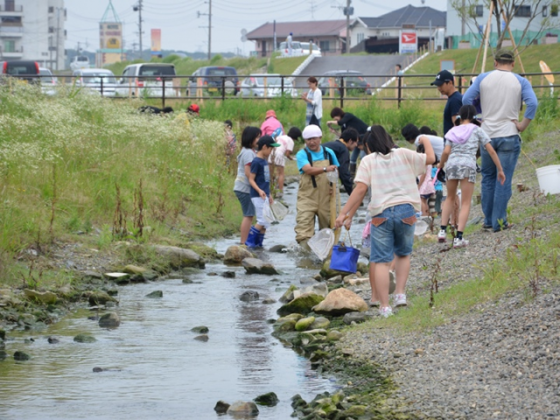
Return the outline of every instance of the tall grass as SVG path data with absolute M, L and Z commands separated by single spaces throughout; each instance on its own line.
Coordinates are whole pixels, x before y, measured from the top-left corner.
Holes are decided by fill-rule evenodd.
M 233 176 L 225 169 L 223 124 L 216 122 L 197 120 L 186 122 L 184 116 L 170 118 L 139 114 L 136 110 L 141 102 L 113 101 L 76 91 L 62 92 L 55 98 L 44 97 L 37 88 L 25 85 L 5 86 L 0 86 L 0 250 L 14 256 L 32 244 L 37 245 L 80 232 L 91 233 L 102 239 L 111 229 L 119 195 L 120 209 L 131 234 L 139 234 L 133 228 L 142 207 L 144 232 L 150 232 L 155 239 L 180 234 L 184 237 L 215 235 L 235 228 L 238 221 L 238 205 L 232 193 Z M 142 206 L 137 201 L 142 196 Z

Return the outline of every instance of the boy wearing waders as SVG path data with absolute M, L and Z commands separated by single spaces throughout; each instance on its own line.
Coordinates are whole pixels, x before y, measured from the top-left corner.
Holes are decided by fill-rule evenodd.
M 295 232 L 297 243 L 306 248 L 308 240 L 315 234 L 315 216 L 319 221 L 319 229 L 328 228 L 330 221 L 330 199 L 333 187 L 327 177 L 327 172 L 333 172 L 340 166 L 335 154 L 332 150 L 321 146 L 322 132 L 317 125 L 309 125 L 304 129 L 302 136 L 305 142 L 305 147 L 296 154 L 297 165 L 301 175 L 296 206 L 297 211 Z
M 251 163 L 249 182 L 251 186 L 250 196 L 255 209 L 257 223 L 251 228 L 245 245 L 251 248 L 263 246 L 263 242 L 266 230 L 269 225 L 268 221 L 263 217 L 263 206 L 268 199 L 271 205 L 273 201 L 270 195 L 270 175 L 268 163 L 268 159 L 274 148 L 280 146 L 271 136 L 265 135 L 260 138 L 257 144 L 258 150 L 257 154 Z

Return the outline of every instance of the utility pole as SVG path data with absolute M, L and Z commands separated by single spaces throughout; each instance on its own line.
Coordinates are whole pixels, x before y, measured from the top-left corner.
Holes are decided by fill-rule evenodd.
M 346 53 L 350 53 L 351 44 L 350 29 L 350 15 L 353 14 L 353 8 L 349 7 L 351 6 L 351 0 L 347 0 L 346 8 L 344 9 L 344 13 L 346 16 Z
M 212 0 L 209 0 L 209 11 L 208 16 L 209 20 L 208 37 L 208 60 L 211 60 L 211 43 L 212 23 Z
M 137 11 L 139 14 L 139 19 L 138 23 L 139 31 L 139 42 L 140 54 L 140 58 L 142 58 L 143 47 L 142 44 L 142 38 L 143 34 L 142 27 L 142 18 L 143 0 L 138 0 L 138 4 L 134 6 L 133 7 L 133 11 Z
M 59 50 L 60 50 L 59 46 L 60 40 L 59 41 L 60 27 L 60 12 L 61 8 L 57 7 L 56 9 L 57 13 L 57 18 L 56 39 L 56 70 L 59 70 Z
M 208 16 L 208 60 L 212 59 L 211 58 L 211 43 L 212 21 L 212 0 L 208 0 L 209 5 L 209 9 L 208 13 L 205 13 L 197 12 L 197 18 L 200 18 L 200 16 Z M 200 26 L 200 28 L 205 28 L 202 26 Z

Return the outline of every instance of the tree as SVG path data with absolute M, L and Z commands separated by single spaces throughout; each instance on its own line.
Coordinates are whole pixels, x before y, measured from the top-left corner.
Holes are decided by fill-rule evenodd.
M 518 46 L 531 44 L 547 30 L 558 27 L 558 7 L 560 0 L 452 0 L 451 5 L 458 15 L 469 28 L 471 32 L 482 41 L 484 33 L 479 30 L 480 26 L 484 27 L 489 22 L 479 22 L 484 15 L 483 11 L 490 9 L 493 2 L 493 17 L 495 21 L 497 36 L 497 49 L 501 48 L 504 40 L 512 25 L 522 29 L 522 34 L 518 42 Z M 535 28 L 531 37 L 527 38 L 531 27 Z

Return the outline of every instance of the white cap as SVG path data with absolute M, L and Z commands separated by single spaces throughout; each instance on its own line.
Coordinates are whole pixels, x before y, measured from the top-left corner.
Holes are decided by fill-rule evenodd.
M 302 136 L 304 140 L 310 139 L 311 138 L 322 137 L 322 132 L 320 127 L 316 125 L 308 125 L 303 131 Z

